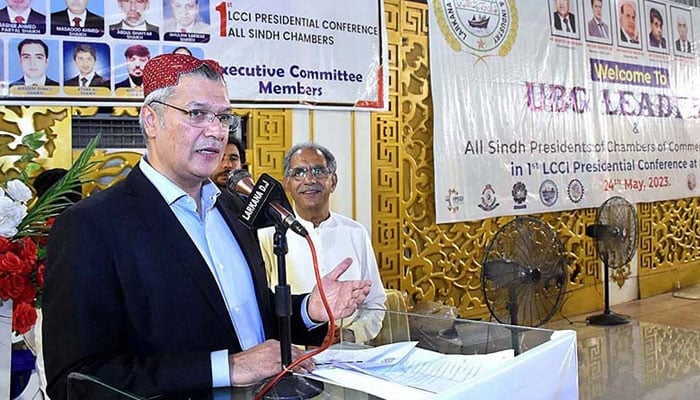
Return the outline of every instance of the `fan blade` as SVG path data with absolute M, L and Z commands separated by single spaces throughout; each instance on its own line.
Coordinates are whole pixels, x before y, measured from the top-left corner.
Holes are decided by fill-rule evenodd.
M 586 235 L 595 239 L 599 239 L 599 240 L 622 236 L 624 234 L 624 230 L 617 226 L 600 224 L 594 224 L 586 227 Z
M 518 217 L 499 229 L 487 247 L 482 265 L 481 283 L 487 305 L 491 313 L 498 322 L 529 326 L 539 326 L 548 320 L 557 310 L 566 288 L 567 257 L 563 246 L 552 229 L 540 220 L 529 217 Z
M 509 259 L 497 259 L 493 260 L 489 260 L 483 267 L 484 278 L 491 281 L 494 288 L 499 288 L 506 287 L 518 284 L 522 279 L 524 277 L 528 275 L 528 271 L 529 269 Z

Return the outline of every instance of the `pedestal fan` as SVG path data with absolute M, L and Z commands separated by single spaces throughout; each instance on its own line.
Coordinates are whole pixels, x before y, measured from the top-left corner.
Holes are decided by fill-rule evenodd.
M 489 309 L 493 317 L 501 323 L 534 327 L 540 326 L 549 320 L 559 308 L 566 288 L 567 274 L 567 259 L 564 247 L 552 229 L 539 219 L 532 217 L 518 217 L 500 228 L 488 245 L 482 264 L 482 289 Z
M 587 318 L 588 323 L 594 325 L 617 325 L 627 323 L 628 317 L 613 313 L 610 309 L 609 290 L 609 269 L 616 269 L 628 264 L 635 253 L 638 245 L 638 222 L 636 210 L 630 203 L 620 196 L 610 198 L 604 202 L 597 212 L 596 224 L 588 226 L 585 234 L 595 239 L 598 256 L 603 260 L 604 278 L 604 294 L 605 308 L 603 314 L 592 316 Z

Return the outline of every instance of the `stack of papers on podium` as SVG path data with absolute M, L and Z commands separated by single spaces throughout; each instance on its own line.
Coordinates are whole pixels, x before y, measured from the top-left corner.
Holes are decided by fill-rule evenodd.
M 414 341 L 412 342 L 401 342 L 375 347 L 359 349 L 336 349 L 330 348 L 314 357 L 317 366 L 330 366 L 341 367 L 347 364 L 355 364 L 364 368 L 384 367 L 395 365 L 408 356 L 418 343 Z
M 336 350 L 330 349 L 316 356 L 317 369 L 307 376 L 313 378 L 328 381 L 336 385 L 347 387 L 369 393 L 382 398 L 402 398 L 419 399 L 426 398 L 467 380 L 484 374 L 515 356 L 512 349 L 489 354 L 466 355 L 454 354 L 444 354 L 415 347 L 418 342 L 401 342 L 374 348 L 358 350 Z

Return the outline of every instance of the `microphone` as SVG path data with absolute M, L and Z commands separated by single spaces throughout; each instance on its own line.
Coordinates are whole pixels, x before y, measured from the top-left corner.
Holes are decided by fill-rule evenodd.
M 586 235 L 593 238 L 598 239 L 603 239 L 610 238 L 619 237 L 624 235 L 624 230 L 616 226 L 600 224 L 594 224 L 586 227 Z
M 273 178 L 267 174 L 262 174 L 256 184 L 246 169 L 238 169 L 230 172 L 227 177 L 226 186 L 229 192 L 235 195 L 241 195 L 249 199 L 239 217 L 243 222 L 252 227 L 254 222 L 261 210 L 266 209 L 267 214 L 287 228 L 304 237 L 308 235 L 307 231 L 295 217 L 293 213 L 286 208 L 275 198 L 270 199 L 276 189 L 281 191 L 280 184 Z

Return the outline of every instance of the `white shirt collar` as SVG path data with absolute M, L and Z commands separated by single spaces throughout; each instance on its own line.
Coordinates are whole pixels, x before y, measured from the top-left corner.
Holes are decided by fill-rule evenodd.
M 139 163 L 139 167 L 146 177 L 156 188 L 169 205 L 171 205 L 184 196 L 188 196 L 187 193 L 168 178 L 149 164 L 147 160 L 147 155 L 144 155 Z M 211 180 L 207 180 L 203 185 L 201 191 L 203 202 L 206 208 L 212 207 L 221 192 L 215 184 Z M 204 203 L 204 199 L 211 199 L 211 204 Z
M 82 79 L 85 78 L 87 79 L 86 86 L 90 86 L 90 84 L 95 75 L 95 71 L 93 70 L 90 74 L 86 75 L 79 74 L 78 81 L 79 86 L 82 86 Z
M 27 8 L 24 12 L 19 14 L 17 13 L 9 7 L 7 7 L 8 14 L 10 22 L 14 22 L 16 17 L 20 15 L 23 19 L 25 24 L 26 22 L 27 24 L 31 10 L 30 8 Z
M 194 28 L 195 25 L 198 21 L 196 18 L 190 25 L 184 26 L 176 22 L 176 31 L 181 31 L 179 30 L 184 29 L 188 31 Z
M 40 79 L 35 80 L 25 76 L 24 77 L 24 85 L 26 86 L 30 86 L 35 85 L 44 86 L 46 82 L 46 77 L 45 75 Z
M 69 10 L 67 10 L 68 15 L 69 23 L 72 27 L 73 21 L 76 17 L 80 18 L 80 26 L 83 27 L 85 26 L 87 11 L 87 10 L 80 14 L 74 14 Z
M 121 29 L 128 30 L 146 31 L 147 30 L 147 26 L 145 20 L 140 24 L 138 25 L 133 26 L 128 24 L 123 20 L 121 24 Z

